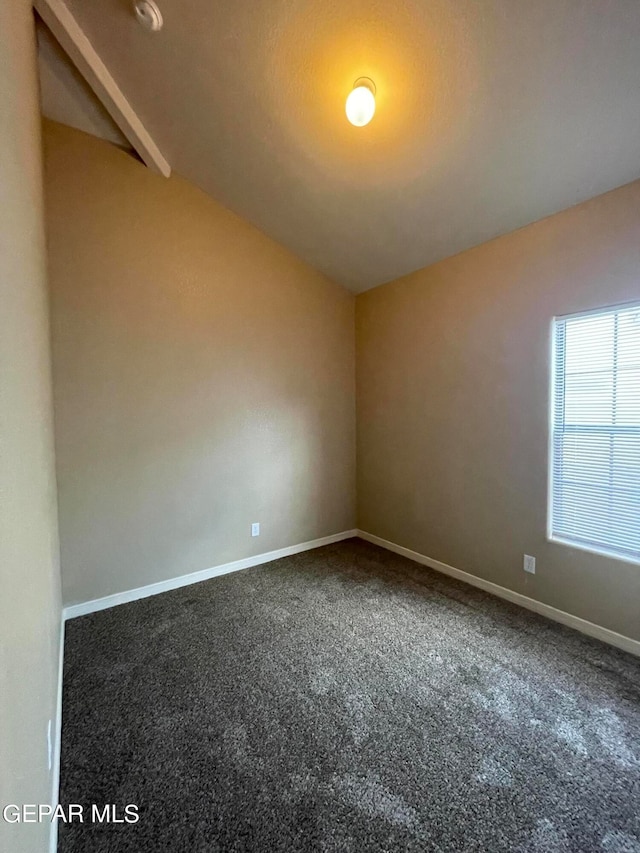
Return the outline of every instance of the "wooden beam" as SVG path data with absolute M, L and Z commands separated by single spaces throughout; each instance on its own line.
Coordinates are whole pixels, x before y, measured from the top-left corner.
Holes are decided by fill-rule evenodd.
M 171 173 L 170 167 L 136 113 L 102 61 L 78 23 L 62 0 L 34 0 L 34 6 L 36 10 L 114 121 L 148 167 L 166 177 Z

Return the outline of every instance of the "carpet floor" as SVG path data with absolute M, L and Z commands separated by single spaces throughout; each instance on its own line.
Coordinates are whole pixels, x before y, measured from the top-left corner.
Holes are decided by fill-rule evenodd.
M 359 853 L 394 851 L 640 853 L 640 660 L 364 542 L 354 539 L 69 621 L 66 628 L 61 803 L 93 804 L 138 805 L 140 818 L 136 824 L 61 823 L 58 841 L 61 853 L 228 853 L 232 851 Z

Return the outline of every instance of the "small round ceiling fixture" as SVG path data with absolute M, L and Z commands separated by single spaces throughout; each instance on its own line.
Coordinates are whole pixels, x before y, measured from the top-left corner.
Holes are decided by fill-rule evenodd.
M 135 0 L 134 5 L 135 14 L 139 23 L 147 30 L 151 32 L 157 32 L 161 30 L 163 25 L 163 19 L 160 10 L 154 0 Z
M 359 127 L 367 125 L 374 116 L 376 105 L 375 99 L 376 89 L 374 82 L 370 78 L 362 77 L 357 79 L 354 83 L 353 89 L 348 96 L 346 102 L 346 114 L 349 121 L 355 126 Z

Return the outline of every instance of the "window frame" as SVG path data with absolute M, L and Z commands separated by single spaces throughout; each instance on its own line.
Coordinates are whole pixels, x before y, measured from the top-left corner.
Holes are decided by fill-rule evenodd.
M 554 534 L 553 529 L 555 437 L 554 429 L 555 419 L 557 376 L 557 323 L 573 320 L 631 310 L 640 310 L 640 300 L 630 301 L 553 316 L 550 325 L 550 357 L 548 406 L 547 513 L 547 523 L 546 538 L 548 542 L 583 551 L 610 559 L 640 566 L 640 555 L 636 555 L 632 552 L 627 553 L 577 539 L 573 539 Z M 590 427 L 585 427 L 586 432 Z

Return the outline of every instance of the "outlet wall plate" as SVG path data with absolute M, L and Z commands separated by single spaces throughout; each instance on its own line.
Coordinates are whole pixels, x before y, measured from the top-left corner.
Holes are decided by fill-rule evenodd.
M 524 571 L 528 573 L 535 574 L 536 572 L 536 560 L 534 556 L 529 555 L 525 554 L 524 556 L 523 565 Z
M 252 537 L 255 537 L 260 535 L 260 523 L 255 522 L 257 523 L 252 523 L 251 529 L 251 533 Z

